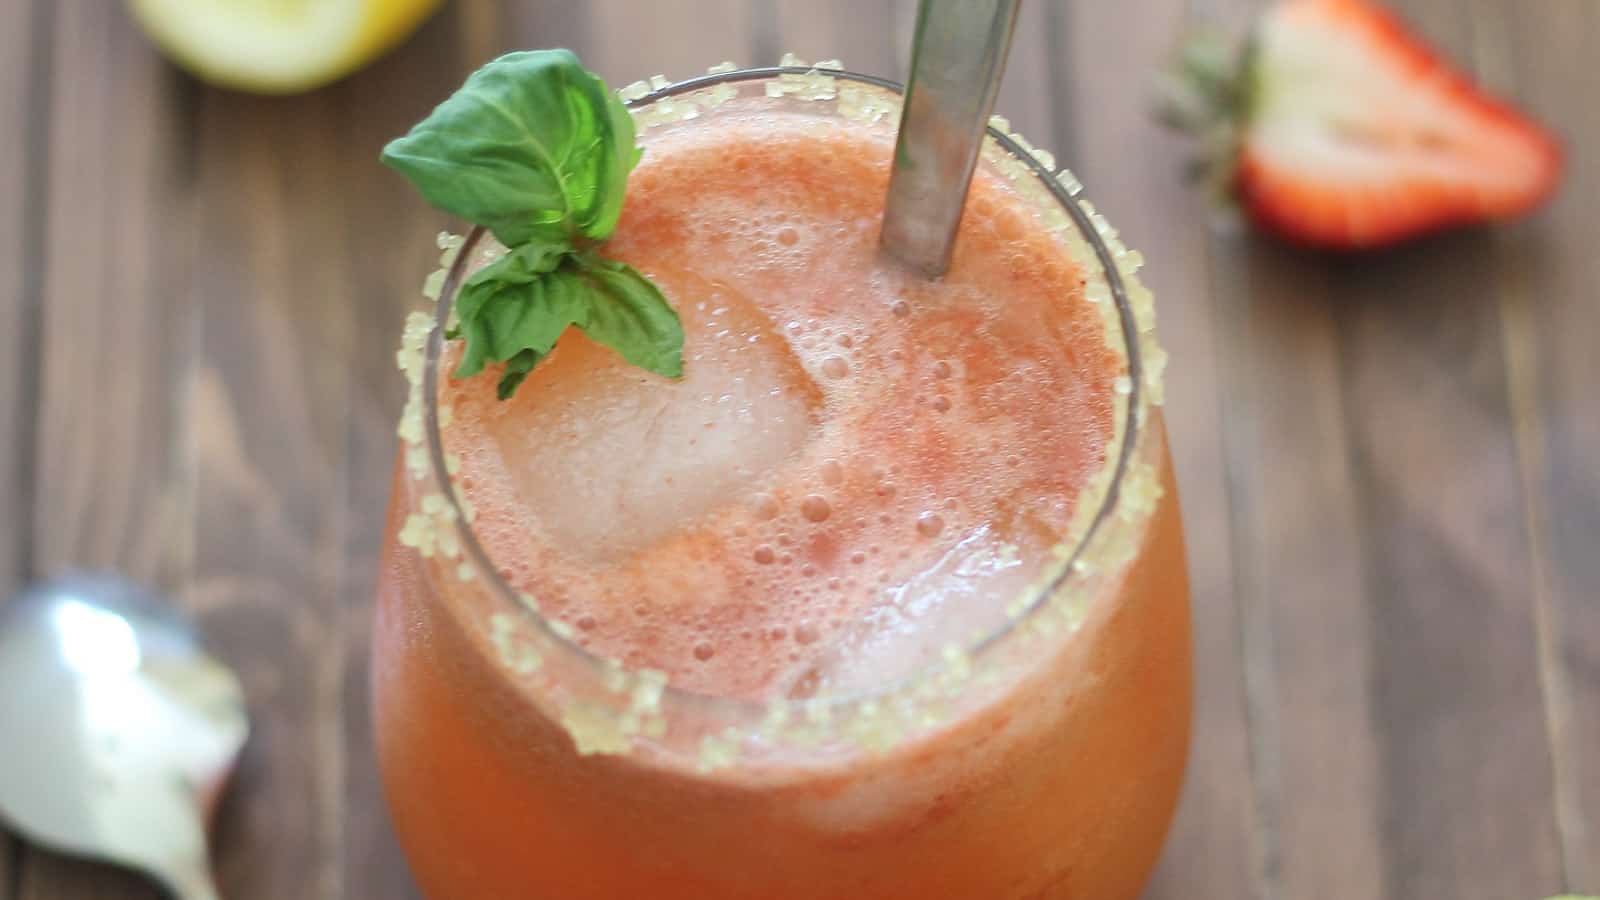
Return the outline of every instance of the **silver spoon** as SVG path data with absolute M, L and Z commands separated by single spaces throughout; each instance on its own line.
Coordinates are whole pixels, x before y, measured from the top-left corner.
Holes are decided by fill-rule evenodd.
M 940 277 L 947 269 L 966 196 L 1003 73 L 1021 0 L 920 0 L 912 56 L 880 241 L 888 254 L 929 277 Z
M 67 576 L 34 586 L 0 612 L 0 816 L 26 838 L 64 852 L 106 860 L 143 871 L 165 885 L 178 900 L 215 900 L 218 896 L 208 863 L 205 825 L 249 731 L 240 684 L 232 672 L 203 653 L 192 632 L 155 597 L 115 578 Z

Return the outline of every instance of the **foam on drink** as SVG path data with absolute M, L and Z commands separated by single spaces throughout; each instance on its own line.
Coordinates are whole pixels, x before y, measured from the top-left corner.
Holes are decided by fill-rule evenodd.
M 444 439 L 462 461 L 460 483 L 478 512 L 475 529 L 506 577 L 557 619 L 577 624 L 576 641 L 628 665 L 665 670 L 680 688 L 748 699 L 867 691 L 912 672 L 948 645 L 1004 623 L 1006 603 L 1038 576 L 1066 532 L 1077 492 L 1105 460 L 1118 363 L 1105 344 L 1100 316 L 1082 299 L 1083 281 L 1064 250 L 1023 211 L 1004 179 L 979 172 L 949 274 L 935 283 L 900 271 L 879 257 L 877 237 L 893 136 L 798 111 L 755 110 L 727 115 L 716 130 L 666 126 L 651 130 L 617 232 L 605 250 L 653 277 L 679 311 L 686 330 L 685 377 L 676 383 L 641 371 L 571 331 L 508 403 L 495 399 L 495 373 L 443 385 L 455 418 Z

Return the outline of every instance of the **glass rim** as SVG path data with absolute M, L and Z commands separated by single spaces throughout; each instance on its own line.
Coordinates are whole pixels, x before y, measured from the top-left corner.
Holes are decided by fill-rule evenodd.
M 1043 613 L 1049 602 L 1079 571 L 1078 563 L 1118 509 L 1122 487 L 1141 444 L 1145 382 L 1139 328 L 1124 277 L 1090 213 L 1049 167 L 1038 161 L 1033 152 L 991 121 L 986 133 L 1008 156 L 1023 164 L 1065 212 L 1094 255 L 1116 309 L 1130 390 L 1112 392 L 1123 401 L 1121 440 L 1099 508 L 1049 581 L 1029 591 L 1018 613 L 1003 624 L 960 648 L 974 660 Z M 519 591 L 506 581 L 497 565 L 479 541 L 456 491 L 443 441 L 438 388 L 446 325 L 472 253 L 488 230 L 476 224 L 466 234 L 445 274 L 424 348 L 422 411 L 429 470 L 453 513 L 453 527 L 467 557 L 502 602 L 530 620 L 555 645 L 576 656 L 582 666 L 601 678 L 611 660 L 572 640 L 568 629 L 551 626 L 557 621 L 522 602 Z M 882 77 L 821 66 L 780 65 L 715 71 L 658 87 L 623 101 L 630 110 L 706 88 L 785 76 L 827 76 L 863 84 L 904 96 L 903 84 Z M 668 681 L 661 690 L 662 703 L 707 705 L 746 717 L 763 715 L 773 699 L 751 700 L 685 689 Z M 834 709 L 890 697 L 940 664 L 935 660 L 922 663 L 911 673 L 869 691 L 846 694 L 821 694 L 815 699 Z

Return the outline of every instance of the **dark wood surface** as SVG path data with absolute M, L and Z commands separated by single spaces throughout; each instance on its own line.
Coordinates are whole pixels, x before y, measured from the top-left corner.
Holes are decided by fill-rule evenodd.
M 1195 593 L 1199 714 L 1185 799 L 1150 898 L 1537 898 L 1567 890 L 1600 892 L 1600 562 L 1600 168 L 1600 5 L 1591 0 L 1396 0 L 1395 5 L 1453 57 L 1557 127 L 1568 143 L 1571 169 L 1559 198 L 1535 219 L 1351 260 L 1287 250 L 1235 227 L 1181 187 L 1182 148 L 1147 120 L 1147 76 L 1192 19 L 1249 20 L 1255 0 L 1036 1 L 1027 5 L 1000 110 L 1077 172 L 1129 242 L 1144 251 L 1171 357 L 1167 410 L 1182 488 Z M 406 45 L 356 76 L 303 98 L 259 99 L 202 86 L 165 64 L 109 0 L 3 0 L 0 39 L 0 363 L 1 589 L 68 567 L 117 568 L 169 590 L 246 682 L 256 729 L 216 833 L 218 872 L 228 899 L 416 897 L 388 830 L 372 762 L 365 701 L 366 631 L 401 382 L 391 364 L 400 317 L 414 305 L 440 219 L 375 162 L 376 152 L 496 51 L 521 46 L 569 45 L 616 85 L 659 72 L 681 77 L 716 61 L 771 62 L 785 49 L 888 75 L 903 73 L 912 3 L 853 0 L 452 1 Z M 0 900 L 159 897 L 138 877 L 31 849 L 0 836 Z

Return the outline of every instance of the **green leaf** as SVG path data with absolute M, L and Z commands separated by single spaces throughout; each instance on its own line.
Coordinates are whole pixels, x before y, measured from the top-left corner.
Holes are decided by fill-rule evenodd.
M 459 379 L 478 374 L 490 362 L 504 362 L 506 367 L 498 388 L 502 400 L 510 396 L 570 325 L 579 327 L 593 340 L 618 352 L 630 363 L 671 378 L 682 377 L 683 330 L 677 313 L 654 284 L 626 264 L 602 258 L 590 251 L 567 254 L 525 244 L 479 272 L 464 286 L 456 307 L 466 347 L 455 374 Z
M 521 352 L 507 360 L 501 379 L 497 385 L 497 398 L 502 401 L 509 399 L 538 362 L 543 359 L 543 355 L 529 349 Z
M 488 361 L 511 361 L 530 349 L 537 356 L 527 363 L 524 374 L 552 349 L 558 337 L 569 325 L 586 323 L 590 305 L 585 285 L 569 272 L 550 264 L 551 255 L 525 246 L 513 251 L 482 270 L 466 283 L 456 306 L 461 330 L 468 344 L 455 375 L 463 378 L 479 373 Z M 553 256 L 556 262 L 569 258 L 565 253 Z
M 491 230 L 509 248 L 533 241 L 570 243 L 575 235 L 601 241 L 612 232 L 622 207 L 627 176 L 639 158 L 631 115 L 600 79 L 584 69 L 570 50 L 512 52 L 487 64 L 405 136 L 390 142 L 381 159 L 407 177 L 431 204 Z
M 590 338 L 615 350 L 630 363 L 670 378 L 680 378 L 683 371 L 682 351 L 684 338 L 681 322 L 676 312 L 653 282 L 626 264 L 585 252 L 573 257 L 573 262 L 595 293 L 587 320 L 580 326 Z

